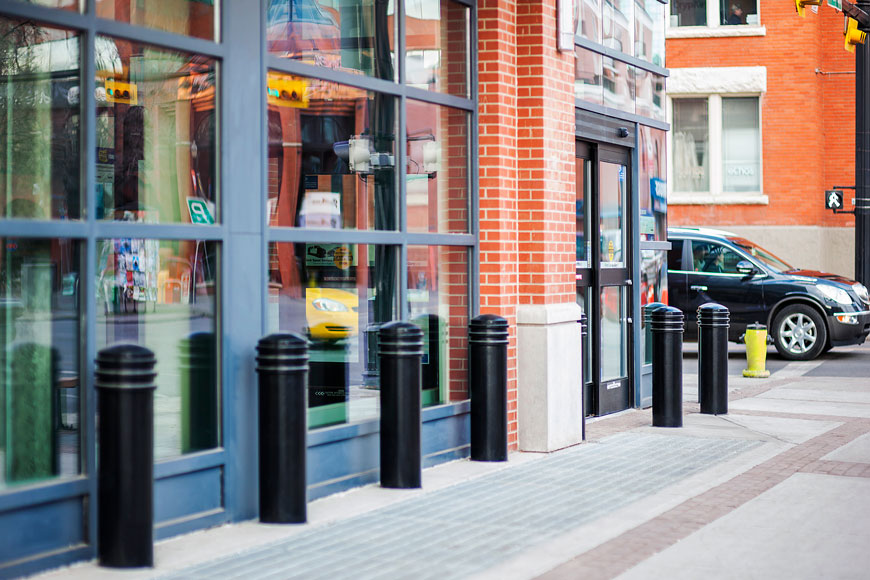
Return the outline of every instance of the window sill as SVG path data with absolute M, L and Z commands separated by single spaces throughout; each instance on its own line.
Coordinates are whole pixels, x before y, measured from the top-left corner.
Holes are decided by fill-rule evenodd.
M 769 200 L 768 196 L 760 193 L 722 193 L 718 194 L 700 193 L 670 193 L 667 200 L 668 205 L 769 205 Z
M 668 28 L 666 31 L 666 39 L 693 38 L 743 37 L 766 36 L 766 27 L 762 25 L 725 25 L 714 27 L 686 27 Z

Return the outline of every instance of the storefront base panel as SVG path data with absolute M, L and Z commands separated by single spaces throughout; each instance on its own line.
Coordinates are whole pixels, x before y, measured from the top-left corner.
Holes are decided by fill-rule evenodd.
M 222 466 L 209 469 L 176 475 L 155 480 L 155 527 L 181 519 L 189 519 L 197 515 L 222 510 L 222 490 L 223 470 Z
M 12 577 L 91 556 L 90 547 L 86 546 L 85 525 L 83 519 L 85 501 L 83 497 L 74 497 L 0 514 L 0 536 L 4 537 L 0 545 L 0 577 Z

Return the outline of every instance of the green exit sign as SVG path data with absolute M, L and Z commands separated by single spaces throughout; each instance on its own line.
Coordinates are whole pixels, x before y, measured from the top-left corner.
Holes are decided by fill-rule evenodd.
M 206 200 L 200 198 L 188 197 L 187 202 L 191 223 L 196 224 L 201 224 L 210 225 L 214 224 L 214 219 L 210 207 L 211 204 Z
M 841 0 L 827 0 L 827 4 L 837 10 L 842 11 L 842 5 Z

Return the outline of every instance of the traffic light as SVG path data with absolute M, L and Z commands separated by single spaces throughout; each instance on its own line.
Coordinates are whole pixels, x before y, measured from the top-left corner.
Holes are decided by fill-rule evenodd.
M 137 85 L 133 83 L 128 83 L 107 79 L 105 82 L 106 98 L 107 102 L 132 105 L 136 105 L 138 101 Z
M 268 104 L 283 107 L 288 107 L 307 108 L 309 103 L 306 93 L 307 86 L 305 81 L 301 79 L 287 78 L 269 78 L 267 81 L 267 98 Z
M 845 41 L 844 45 L 846 50 L 854 53 L 856 44 L 864 44 L 867 36 L 865 32 L 858 30 L 858 21 L 848 16 L 846 19 L 845 32 L 844 30 Z
M 796 10 L 801 17 L 805 17 L 804 7 L 808 5 L 816 5 L 816 6 L 821 4 L 822 0 L 794 0 L 796 8 Z

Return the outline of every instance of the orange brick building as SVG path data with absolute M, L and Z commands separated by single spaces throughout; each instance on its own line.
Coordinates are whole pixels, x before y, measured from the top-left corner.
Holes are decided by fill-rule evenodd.
M 798 16 L 790 2 L 743 2 L 743 21 L 730 25 L 715 17 L 719 2 L 672 2 L 667 39 L 668 64 L 672 74 L 668 84 L 668 116 L 673 125 L 669 143 L 672 159 L 669 204 L 669 224 L 720 227 L 743 235 L 766 247 L 793 265 L 854 275 L 854 217 L 846 214 L 835 215 L 824 207 L 823 192 L 835 186 L 854 186 L 855 118 L 855 57 L 843 49 L 843 14 L 826 5 L 820 6 L 815 14 L 807 7 L 805 19 Z M 845 208 L 851 208 L 852 190 L 845 190 Z M 747 111 L 756 106 L 755 118 Z M 706 135 L 705 151 L 700 143 Z

